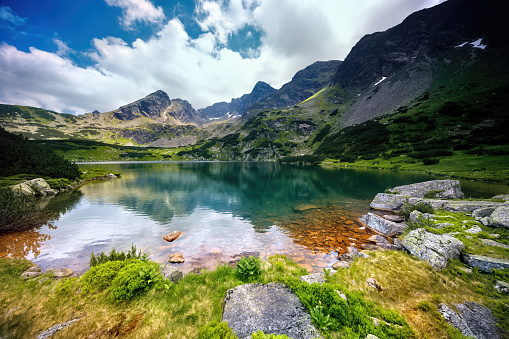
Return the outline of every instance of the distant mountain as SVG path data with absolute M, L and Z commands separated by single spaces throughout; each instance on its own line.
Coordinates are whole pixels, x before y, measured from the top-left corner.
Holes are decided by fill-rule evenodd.
M 223 102 L 217 103 L 202 109 L 199 109 L 198 112 L 203 118 L 211 120 L 223 120 L 234 116 L 241 115 L 255 103 L 266 97 L 276 91 L 275 89 L 265 82 L 258 81 L 251 92 L 251 93 L 242 95 L 240 98 L 232 99 L 230 103 Z
M 330 61 L 319 61 L 297 72 L 290 82 L 287 83 L 278 90 L 251 106 L 252 110 L 275 109 L 289 107 L 299 103 L 310 97 L 323 88 L 331 83 L 332 78 L 341 62 L 336 60 Z

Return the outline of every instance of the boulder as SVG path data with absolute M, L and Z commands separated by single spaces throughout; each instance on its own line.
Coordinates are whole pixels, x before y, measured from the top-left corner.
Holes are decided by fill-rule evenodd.
M 498 203 L 487 201 L 448 201 L 443 203 L 441 208 L 451 212 L 474 213 L 472 212 L 479 209 L 490 208 L 496 208 L 505 204 L 501 203 Z
M 474 226 L 467 230 L 465 230 L 466 233 L 473 234 L 477 234 L 483 231 L 482 230 L 479 226 L 475 225 L 477 226 Z
M 350 268 L 350 263 L 347 261 L 339 261 L 335 263 L 332 266 L 333 269 L 336 270 L 342 269 L 346 269 Z
M 504 205 L 497 207 L 490 216 L 489 222 L 490 226 L 497 227 L 502 227 L 509 228 L 509 205 Z
M 367 278 L 366 280 L 366 284 L 369 288 L 370 287 L 377 289 L 378 291 L 382 291 L 383 289 L 381 285 L 373 278 Z
M 42 275 L 42 270 L 40 266 L 32 266 L 26 270 L 21 274 L 21 278 L 26 279 L 28 279 L 38 277 Z
M 291 338 L 302 339 L 320 338 L 319 333 L 312 323 L 311 318 L 299 299 L 286 285 L 278 283 L 273 283 L 265 284 L 255 283 L 249 284 L 241 285 L 227 291 L 224 301 L 224 308 L 222 320 L 227 322 L 230 327 L 239 339 L 249 338 L 252 333 L 261 330 L 266 334 L 284 334 Z
M 73 270 L 66 268 L 50 268 L 45 271 L 45 275 L 50 275 L 52 278 L 59 279 L 71 276 L 74 273 Z
M 360 220 L 366 224 L 366 226 L 373 230 L 386 236 L 394 236 L 402 233 L 406 229 L 407 225 L 403 223 L 398 223 L 387 220 L 377 215 L 372 213 L 367 213 L 369 214 L 363 216 Z
M 12 187 L 13 192 L 17 194 L 23 195 L 44 196 L 51 195 L 55 195 L 58 191 L 51 189 L 50 185 L 42 178 L 36 178 L 19 184 Z
M 458 259 L 465 245 L 459 240 L 451 236 L 445 235 L 439 235 L 428 232 L 425 229 L 421 228 L 416 230 L 411 231 L 402 241 L 403 246 L 413 255 L 428 262 L 436 269 L 441 269 L 445 268 L 449 259 Z
M 497 291 L 504 293 L 509 293 L 509 283 L 502 281 L 496 281 L 496 283 L 494 287 Z
M 402 222 L 405 220 L 401 216 L 392 214 L 386 214 L 382 216 L 384 217 L 383 218 L 390 221 L 395 222 Z
M 509 245 L 505 244 L 489 239 L 480 239 L 483 244 L 487 246 L 494 246 L 501 247 L 507 249 L 509 249 Z
M 301 282 L 306 282 L 310 285 L 314 283 L 317 283 L 321 285 L 325 282 L 324 275 L 323 273 L 313 273 L 315 274 L 310 274 L 305 276 L 301 276 L 300 279 Z
M 441 229 L 451 226 L 454 226 L 454 224 L 447 222 L 443 222 L 445 223 L 438 223 L 433 226 L 434 228 Z
M 493 197 L 491 198 L 493 199 L 498 199 L 506 201 L 509 201 L 509 194 L 499 194 L 501 195 L 497 195 Z
M 169 242 L 171 242 L 178 238 L 181 234 L 181 232 L 179 231 L 174 231 L 170 233 L 163 236 L 163 239 Z
M 177 282 L 183 278 L 183 272 L 178 269 L 169 265 L 165 265 L 160 267 L 160 273 L 163 277 L 163 279 L 167 279 L 171 281 L 172 282 Z
M 454 327 L 460 330 L 463 335 L 469 337 L 473 337 L 473 334 L 463 318 L 445 304 L 443 303 L 438 305 L 438 310 L 442 315 L 447 322 Z
M 479 218 L 489 217 L 493 212 L 495 209 L 495 207 L 483 207 L 485 208 L 480 208 L 473 211 L 472 213 L 472 217 Z
M 464 302 L 464 303 L 456 305 L 461 316 L 473 334 L 474 337 L 478 339 L 495 339 L 500 338 L 499 330 L 496 326 L 497 320 L 490 309 L 475 302 Z
M 460 183 L 458 180 L 434 180 L 430 181 L 424 182 L 401 186 L 398 186 L 388 190 L 388 191 L 392 193 L 410 197 L 423 198 L 428 193 L 434 191 L 441 191 L 435 194 L 435 198 L 444 199 L 458 199 L 463 197 L 463 193 L 461 192 Z
M 504 269 L 509 268 L 509 260 L 494 258 L 481 255 L 465 254 L 464 253 L 463 258 L 464 262 L 471 267 L 478 267 L 481 272 L 490 273 L 492 269 L 497 269 L 501 270 Z
M 108 174 L 107 175 L 106 173 L 105 178 L 109 180 L 116 179 L 117 179 L 117 176 L 115 174 L 111 173 Z
M 372 201 L 370 207 L 374 209 L 388 211 L 398 211 L 401 207 L 407 200 L 408 198 L 403 196 L 392 194 L 378 193 Z
M 171 254 L 169 260 L 168 258 L 168 262 L 173 263 L 184 263 L 185 261 L 184 257 L 183 259 L 183 254 L 180 252 L 175 253 Z
M 415 210 L 411 212 L 409 216 L 409 220 L 412 222 L 418 222 L 420 216 L 421 218 L 423 213 L 417 210 Z

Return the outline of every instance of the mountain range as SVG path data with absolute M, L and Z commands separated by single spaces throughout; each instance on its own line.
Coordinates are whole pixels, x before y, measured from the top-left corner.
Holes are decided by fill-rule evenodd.
M 448 146 L 474 150 L 479 144 L 505 147 L 508 143 L 505 131 L 509 124 L 505 109 L 509 103 L 506 94 L 509 87 L 509 61 L 506 30 L 503 24 L 503 11 L 499 2 L 484 2 L 473 0 L 449 0 L 439 5 L 411 14 L 400 24 L 386 31 L 365 35 L 353 48 L 344 61 L 318 61 L 296 73 L 292 80 L 277 90 L 264 82 L 258 82 L 250 93 L 227 102 L 220 102 L 197 111 L 184 99 L 170 99 L 166 93 L 159 91 L 110 112 L 75 116 L 22 106 L 0 105 L 0 124 L 8 130 L 36 139 L 61 138 L 81 138 L 126 145 L 169 147 L 188 146 L 178 154 L 183 158 L 226 160 L 256 160 L 279 159 L 288 155 L 313 154 L 335 158 L 352 159 L 410 154 L 424 144 L 433 149 L 445 142 Z

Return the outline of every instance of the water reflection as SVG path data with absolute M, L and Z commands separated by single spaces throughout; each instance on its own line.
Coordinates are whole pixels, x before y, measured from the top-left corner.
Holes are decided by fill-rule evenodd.
M 333 263 L 335 254 L 350 245 L 360 246 L 371 235 L 368 231 L 360 230 L 356 219 L 366 212 L 374 195 L 392 187 L 436 178 L 421 174 L 400 172 L 303 167 L 270 163 L 125 163 L 82 165 L 109 169 L 122 173 L 122 178 L 111 181 L 89 183 L 73 193 L 59 195 L 50 200 L 42 201 L 55 215 L 54 227 L 46 226 L 22 234 L 0 235 L 0 253 L 27 257 L 43 267 L 67 267 L 79 272 L 87 270 L 90 253 L 108 252 L 114 247 L 118 250 L 128 250 L 133 243 L 141 250 L 151 252 L 151 259 L 165 263 L 172 252 L 182 252 L 187 260 L 183 267 L 185 271 L 214 266 L 220 261 L 230 261 L 241 252 L 254 252 L 263 257 L 277 253 L 285 254 L 309 270 L 318 270 Z M 177 229 L 183 233 L 176 241 L 167 244 L 161 236 Z M 484 185 L 476 185 L 473 191 L 481 192 Z

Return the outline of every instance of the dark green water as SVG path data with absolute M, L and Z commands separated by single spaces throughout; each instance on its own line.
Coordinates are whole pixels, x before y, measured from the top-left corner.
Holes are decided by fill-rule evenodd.
M 368 211 L 370 201 L 377 193 L 394 186 L 435 179 L 427 175 L 404 172 L 303 167 L 273 163 L 203 163 L 197 162 L 159 163 L 129 163 L 87 164 L 79 166 L 105 168 L 122 173 L 122 178 L 111 181 L 89 183 L 73 193 L 59 195 L 48 202 L 48 208 L 60 212 L 60 218 L 48 226 L 25 233 L 10 242 L 5 238 L 0 251 L 27 257 L 43 267 L 67 267 L 79 271 L 87 269 L 90 252 L 110 251 L 114 246 L 117 250 L 126 250 L 133 244 L 145 251 L 149 251 L 154 260 L 164 263 L 172 252 L 182 252 L 186 259 L 185 270 L 202 267 L 212 267 L 220 261 L 226 261 L 243 252 L 257 252 L 264 257 L 275 253 L 286 254 L 312 270 L 334 263 L 334 253 L 317 252 L 318 245 L 294 240 L 311 229 L 319 233 L 321 227 L 345 231 L 345 222 L 352 230 L 349 239 L 358 227 L 357 218 Z M 487 197 L 506 192 L 506 186 L 461 182 L 466 196 Z M 162 240 L 162 236 L 174 230 L 184 232 L 172 244 Z M 302 205 L 313 206 L 313 214 L 296 211 Z

